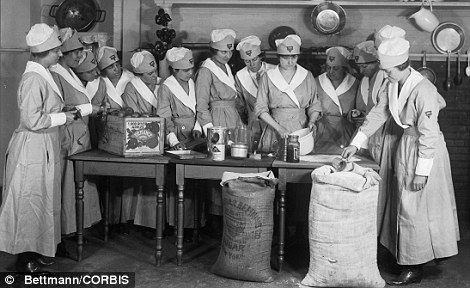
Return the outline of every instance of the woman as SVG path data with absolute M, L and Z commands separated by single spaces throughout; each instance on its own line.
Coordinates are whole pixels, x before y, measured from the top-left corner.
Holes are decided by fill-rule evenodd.
M 320 153 L 341 153 L 343 148 L 348 144 L 355 130 L 355 125 L 347 119 L 348 113 L 355 108 L 356 97 L 359 81 L 348 72 L 349 66 L 348 62 L 352 53 L 343 47 L 331 47 L 326 52 L 326 72 L 316 78 L 318 86 L 318 97 L 321 103 L 321 117 L 318 122 L 317 133 L 315 137 L 315 152 Z
M 390 201 L 390 197 L 393 180 L 394 167 L 393 162 L 398 144 L 398 141 L 401 136 L 403 129 L 396 124 L 390 116 L 385 123 L 364 143 L 361 148 L 368 149 L 370 155 L 380 166 L 379 174 L 382 179 L 380 183 L 377 210 L 377 235 L 381 234 L 382 229 L 389 230 L 388 221 L 384 221 L 384 214 L 387 206 Z M 367 115 L 371 110 L 380 100 L 379 95 L 385 87 L 387 82 L 385 72 L 380 70 L 376 48 L 373 41 L 364 41 L 355 46 L 353 53 L 353 58 L 361 73 L 364 77 L 361 80 L 357 94 L 356 108 L 361 111 L 363 115 Z M 362 121 L 355 124 L 359 127 L 362 123 L 365 117 L 361 117 Z
M 63 42 L 61 49 L 63 55 L 59 60 L 59 64 L 50 67 L 52 76 L 63 96 L 66 109 L 76 107 L 80 110 L 81 117 L 72 123 L 61 127 L 62 200 L 61 214 L 62 232 L 63 235 L 68 235 L 76 232 L 75 190 L 74 171 L 73 161 L 67 159 L 68 156 L 91 149 L 90 135 L 88 127 L 89 116 L 93 111 L 98 112 L 99 106 L 92 107 L 90 100 L 91 98 L 83 84 L 73 71 L 72 68 L 77 67 L 82 56 L 83 50 L 83 46 L 79 40 L 77 31 L 70 28 L 64 28 L 59 31 Z M 86 180 L 84 184 L 85 198 L 84 211 L 84 228 L 88 228 L 101 220 L 101 215 L 98 191 L 95 183 Z
M 82 83 L 91 98 L 91 102 L 94 108 L 98 107 L 99 111 L 90 115 L 89 123 L 90 139 L 92 148 L 97 149 L 98 147 L 98 138 L 99 134 L 97 128 L 100 127 L 99 122 L 100 118 L 96 117 L 101 113 L 106 111 L 111 107 L 105 96 L 106 94 L 106 88 L 104 80 L 100 79 L 100 72 L 97 66 L 97 62 L 92 51 L 89 50 L 84 52 L 78 66 L 73 70 Z M 101 99 L 101 101 L 96 99 Z
M 150 52 L 143 50 L 144 51 L 134 53 L 130 60 L 135 76 L 128 82 L 122 95 L 123 107 L 131 107 L 135 113 L 147 115 L 156 115 L 157 103 L 156 91 L 157 91 L 160 78 L 158 77 L 156 60 Z M 150 179 L 141 179 L 134 186 L 136 189 L 136 196 L 132 197 L 133 207 L 135 204 L 135 210 L 129 219 L 134 219 L 134 224 L 151 227 L 155 227 L 156 211 L 155 209 L 156 197 L 155 193 L 156 189 L 155 183 Z
M 196 88 L 197 113 L 197 120 L 202 126 L 204 134 L 207 136 L 207 129 L 216 126 L 222 126 L 232 130 L 238 126 L 243 125 L 238 112 L 237 93 L 235 86 L 235 81 L 228 63 L 232 56 L 236 34 L 232 29 L 220 29 L 211 31 L 210 49 L 212 56 L 204 61 L 198 71 L 195 84 Z M 220 185 L 213 183 L 210 195 L 211 201 L 209 208 L 209 214 L 216 215 L 222 215 L 222 209 Z M 211 223 L 212 226 L 216 231 L 218 224 Z M 216 222 L 221 222 L 221 218 L 217 218 Z
M 279 63 L 276 68 L 267 71 L 260 81 L 255 108 L 256 116 L 263 120 L 267 125 L 262 133 L 259 145 L 258 150 L 266 153 L 277 152 L 278 138 L 285 138 L 294 131 L 308 127 L 314 130 L 315 123 L 319 115 L 319 103 L 316 97 L 317 89 L 313 75 L 301 66 L 297 64 L 298 57 L 300 52 L 301 40 L 299 36 L 295 35 L 289 35 L 282 39 L 276 40 Z
M 133 79 L 134 75 L 126 69 L 122 68 L 115 48 L 107 46 L 98 47 L 97 54 L 97 63 L 102 75 L 101 79 L 105 82 L 106 93 L 97 93 L 93 99 L 93 103 L 109 103 L 110 110 L 118 110 L 123 108 L 124 104 L 122 98 L 126 85 Z M 108 218 L 111 224 L 121 224 L 133 219 L 135 214 L 134 188 L 135 184 L 135 179 L 126 178 L 124 182 L 122 178 L 111 180 L 110 187 L 110 191 L 113 193 L 109 211 L 110 214 Z M 127 224 L 123 226 L 119 225 L 114 227 L 119 232 L 127 234 L 128 230 Z M 102 83 L 95 80 L 89 84 L 95 85 Z
M 133 79 L 134 75 L 126 69 L 122 68 L 115 48 L 107 46 L 103 46 L 98 49 L 97 54 L 98 67 L 103 75 L 101 79 L 105 82 L 106 94 L 101 93 L 97 94 L 98 98 L 94 101 L 98 103 L 103 103 L 103 101 L 109 102 L 110 108 L 112 110 L 117 110 L 123 107 L 122 95 L 127 84 L 129 82 Z M 96 90 L 101 84 L 95 80 L 89 84 L 92 86 L 88 89 Z
M 134 72 L 134 76 L 130 82 L 126 85 L 122 98 L 124 107 L 129 107 L 139 114 L 156 115 L 157 102 L 156 93 L 161 79 L 158 77 L 157 64 L 154 57 L 150 52 L 143 50 L 143 51 L 134 53 L 130 61 Z
M 244 101 L 244 118 L 247 118 L 247 127 L 249 131 L 251 131 L 252 146 L 250 151 L 256 151 L 261 134 L 262 128 L 265 124 L 258 119 L 255 114 L 255 105 L 260 79 L 267 71 L 276 67 L 275 65 L 267 63 L 263 61 L 263 54 L 260 49 L 261 41 L 257 36 L 249 36 L 242 39 L 238 44 L 236 48 L 239 52 L 241 58 L 244 62 L 246 66 L 237 72 L 235 78 L 235 86 L 237 90 L 239 98 Z
M 172 149 L 184 149 L 186 143 L 195 139 L 200 139 L 202 136 L 202 127 L 196 119 L 196 105 L 195 84 L 191 77 L 193 76 L 194 62 L 192 52 L 186 48 L 174 47 L 167 51 L 166 58 L 172 70 L 172 75 L 165 80 L 158 90 L 158 100 L 159 98 L 157 113 L 159 117 L 165 118 L 166 128 L 166 138 L 169 145 Z M 191 189 L 196 183 L 190 183 L 193 185 L 187 185 L 185 196 L 184 228 L 194 228 L 194 209 L 192 193 L 196 189 Z M 176 226 L 175 203 L 175 193 L 169 193 L 167 200 L 168 221 L 171 226 Z
M 222 126 L 230 129 L 242 124 L 237 108 L 237 92 L 235 86 L 235 81 L 228 63 L 233 54 L 234 44 L 236 36 L 235 32 L 230 29 L 220 29 L 211 31 L 211 36 L 210 49 L 212 56 L 204 61 L 197 73 L 196 86 L 197 108 L 197 119 L 202 126 L 205 135 L 207 136 L 207 129 L 216 126 Z
M 64 102 L 61 92 L 53 80 L 48 68 L 57 63 L 62 54 L 60 49 L 61 43 L 58 31 L 42 23 L 32 26 L 26 37 L 26 42 L 31 52 L 31 60 L 27 62 L 25 71 L 20 82 L 17 95 L 20 114 L 20 124 L 13 134 L 6 152 L 6 159 L 2 203 L 0 209 L 0 250 L 13 254 L 19 254 L 16 270 L 30 273 L 42 271 L 40 265 L 49 265 L 55 263 L 49 257 L 55 256 L 57 246 L 61 240 L 60 214 L 61 200 L 60 138 L 59 129 L 60 125 L 72 123 L 76 112 L 62 112 Z
M 397 181 L 393 190 L 389 231 L 383 231 L 379 241 L 395 256 L 403 271 L 398 277 L 388 282 L 392 285 L 403 285 L 420 282 L 423 276 L 422 269 L 423 264 L 434 259 L 453 256 L 458 253 L 457 244 L 459 234 L 455 200 L 449 157 L 443 135 L 439 128 L 438 117 L 441 101 L 435 86 L 420 74 L 409 66 L 409 42 L 401 38 L 395 38 L 381 42 L 378 51 L 381 69 L 385 71 L 388 81 L 383 98 L 389 100 L 383 102 L 372 109 L 349 147 L 344 150 L 342 156 L 348 158 L 355 154 L 360 143 L 368 136 L 372 135 L 386 120 L 390 114 L 396 123 L 405 130 L 398 146 L 395 162 Z

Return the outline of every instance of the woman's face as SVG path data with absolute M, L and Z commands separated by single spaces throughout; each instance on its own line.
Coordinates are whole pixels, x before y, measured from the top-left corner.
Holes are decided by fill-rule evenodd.
M 89 71 L 78 73 L 77 74 L 77 75 L 81 80 L 86 82 L 90 82 L 98 78 L 100 73 L 97 67 L 95 67 L 95 68 Z
M 61 51 L 60 48 L 61 47 L 56 47 L 56 48 L 49 50 L 49 52 L 45 58 L 44 61 L 45 66 L 48 67 L 57 64 L 60 58 L 61 57 L 63 56 Z
M 228 62 L 231 58 L 233 54 L 232 50 L 223 51 L 219 50 L 215 53 L 217 54 L 214 54 L 213 59 L 221 64 L 227 64 Z
M 258 56 L 257 56 L 252 59 L 248 60 L 244 60 L 244 62 L 249 71 L 253 72 L 254 73 L 258 72 L 261 67 L 262 63 L 261 58 Z
M 141 79 L 146 85 L 150 85 L 158 83 L 157 82 L 158 74 L 156 68 L 152 70 L 153 71 L 142 73 L 141 75 Z
M 346 70 L 344 66 L 330 66 L 327 62 L 326 67 L 326 69 L 327 75 L 330 80 L 342 81 L 345 78 L 346 74 Z
M 291 70 L 295 68 L 298 60 L 298 55 L 280 55 L 279 58 L 279 64 L 282 69 L 287 70 Z
M 401 80 L 406 74 L 406 69 L 402 71 L 401 71 L 396 67 L 391 67 L 393 68 L 382 69 L 386 74 L 387 75 L 387 79 L 392 83 L 395 83 Z
M 189 81 L 193 74 L 193 68 L 188 68 L 190 69 L 176 69 L 174 72 L 174 77 L 182 81 L 186 81 L 185 82 Z
M 79 48 L 81 49 L 77 49 L 70 51 L 63 55 L 63 61 L 65 61 L 65 64 L 70 67 L 72 68 L 76 68 L 79 64 L 80 59 L 82 58 L 83 52 L 83 48 Z
M 357 64 L 360 73 L 366 77 L 367 77 L 371 78 L 375 73 L 377 71 L 377 67 L 378 63 L 376 62 L 371 63 Z
M 121 76 L 122 72 L 121 65 L 119 62 L 116 62 L 112 64 L 104 69 L 103 72 L 105 76 L 111 79 L 119 79 Z

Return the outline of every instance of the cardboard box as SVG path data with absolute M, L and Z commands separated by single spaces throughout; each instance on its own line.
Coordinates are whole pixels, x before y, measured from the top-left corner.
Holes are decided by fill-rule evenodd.
M 113 154 L 120 155 L 126 157 L 133 157 L 157 155 L 163 154 L 164 150 L 164 145 L 165 125 L 164 118 L 156 117 L 141 117 L 137 118 L 129 117 L 121 117 L 108 114 L 102 118 L 98 136 L 98 148 Z

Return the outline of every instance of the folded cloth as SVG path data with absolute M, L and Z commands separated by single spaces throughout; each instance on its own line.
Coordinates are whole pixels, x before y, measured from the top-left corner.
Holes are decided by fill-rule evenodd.
M 356 192 L 360 192 L 372 186 L 379 184 L 379 181 L 381 181 L 381 177 L 374 170 L 370 168 L 365 168 L 355 163 L 350 163 L 351 167 L 348 171 L 344 171 L 338 172 L 334 167 L 330 165 L 326 165 L 316 169 L 311 173 L 312 180 L 321 183 L 333 185 L 341 187 Z
M 242 178 L 260 178 L 266 180 L 270 180 L 275 179 L 274 175 L 272 171 L 265 171 L 267 172 L 253 173 L 244 173 L 224 172 L 222 178 L 222 179 L 220 183 L 221 186 L 224 186 L 225 183 L 231 180 Z

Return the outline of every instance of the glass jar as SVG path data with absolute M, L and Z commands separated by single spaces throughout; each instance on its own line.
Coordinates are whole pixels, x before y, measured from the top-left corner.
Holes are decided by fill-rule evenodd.
M 298 163 L 300 160 L 300 149 L 299 136 L 297 135 L 290 135 L 288 136 L 287 155 L 287 162 L 294 163 Z

